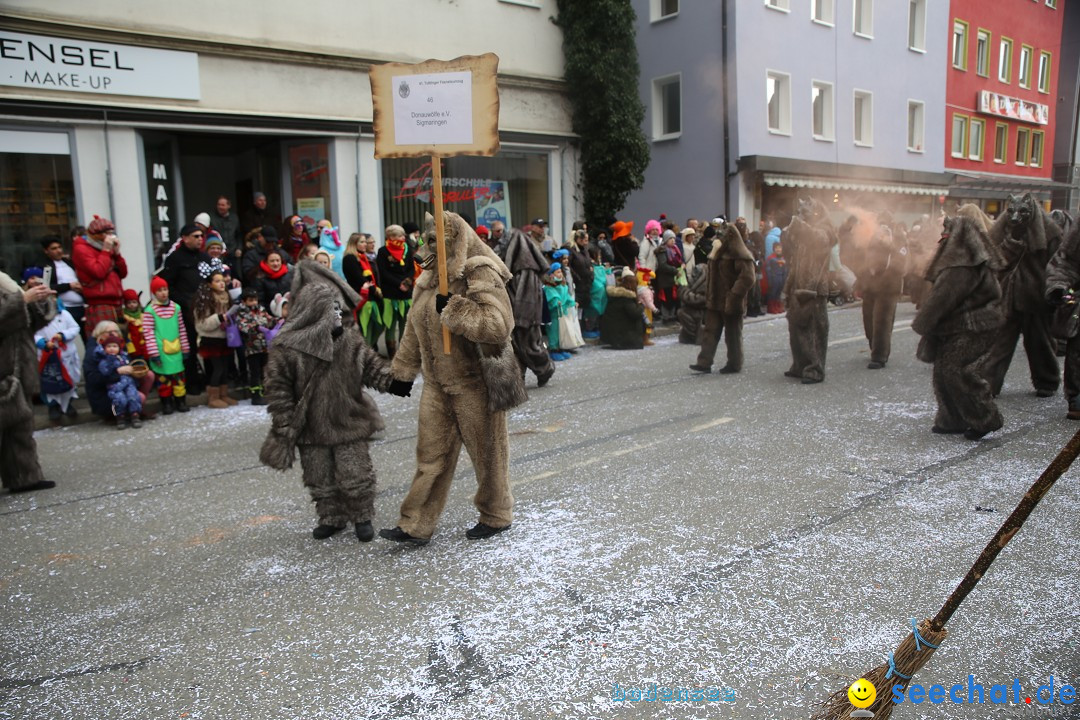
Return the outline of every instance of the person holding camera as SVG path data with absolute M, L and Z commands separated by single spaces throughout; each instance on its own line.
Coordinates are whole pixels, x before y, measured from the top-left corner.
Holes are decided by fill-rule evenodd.
M 95 215 L 87 227 L 87 234 L 73 239 L 72 260 L 85 303 L 84 333 L 88 334 L 100 321 L 120 322 L 123 299 L 122 280 L 127 276 L 128 270 L 126 262 L 120 252 L 120 242 L 115 233 L 115 226 L 110 220 Z

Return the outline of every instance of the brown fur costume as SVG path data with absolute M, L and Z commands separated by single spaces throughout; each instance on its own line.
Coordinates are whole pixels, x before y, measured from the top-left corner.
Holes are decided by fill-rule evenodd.
M 996 337 L 988 356 L 986 370 L 994 395 L 999 395 L 1019 338 L 1023 336 L 1033 386 L 1039 396 L 1048 396 L 1056 392 L 1061 378 L 1054 345 L 1049 331 L 1050 313 L 1044 298 L 1047 265 L 1061 242 L 1061 230 L 1048 216 L 1029 193 L 1019 196 L 1011 196 L 1008 208 L 989 229 L 991 259 L 998 255 L 1005 264 L 999 275 L 1003 297 L 1002 306 L 1006 320 Z
M 50 322 L 56 311 L 55 301 L 50 300 L 27 304 L 21 290 L 12 278 L 0 271 L 0 478 L 4 487 L 12 490 L 27 489 L 45 480 L 39 462 L 33 432 L 33 414 L 31 399 L 39 390 L 39 373 L 33 334 Z
M 753 256 L 735 226 L 727 223 L 718 235 L 708 256 L 706 288 L 706 309 L 701 334 L 701 347 L 696 363 L 697 368 L 711 368 L 721 334 L 725 339 L 727 350 L 727 361 L 723 371 L 740 372 L 743 364 L 742 331 L 749 290 L 756 281 L 756 274 Z
M 513 501 L 509 484 L 509 447 L 506 410 L 526 399 L 520 370 L 510 346 L 511 331 L 515 324 L 506 287 L 511 275 L 502 261 L 457 214 L 446 212 L 444 218 L 450 298 L 441 314 L 437 312 L 438 276 L 434 260 L 435 242 L 434 221 L 428 216 L 423 274 L 418 278 L 404 335 L 392 365 L 393 377 L 410 382 L 422 371 L 424 378 L 418 418 L 417 469 L 409 491 L 401 506 L 398 526 L 414 538 L 431 538 L 445 503 L 463 443 L 472 461 L 478 486 L 474 501 L 482 523 L 496 529 L 511 525 Z M 444 355 L 442 333 L 444 326 L 452 332 L 451 353 Z
M 706 299 L 705 295 L 707 278 L 706 268 L 696 264 L 690 274 L 688 286 L 680 290 L 679 296 L 680 304 L 677 316 L 681 326 L 678 339 L 681 344 L 697 345 L 700 341 L 700 332 L 706 307 Z
M 856 287 L 862 297 L 862 316 L 865 334 L 870 345 L 870 368 L 880 368 L 886 364 L 891 353 L 891 339 L 896 309 L 903 287 L 903 281 L 908 267 L 908 245 L 906 235 L 899 225 L 892 223 L 892 216 L 884 212 L 878 219 L 878 226 L 864 252 L 864 261 L 860 267 Z
M 542 327 L 543 309 L 546 304 L 543 288 L 542 277 L 550 265 L 537 244 L 531 240 L 519 229 L 507 230 L 509 238 L 504 253 L 506 266 L 513 275 L 506 288 L 511 299 L 515 323 L 512 333 L 512 344 L 514 352 L 523 368 L 531 369 L 537 377 L 539 384 L 545 384 L 555 372 L 555 367 L 544 343 L 544 335 Z
M 838 235 L 827 217 L 824 205 L 819 201 L 811 199 L 799 199 L 799 213 L 784 232 L 781 241 L 789 272 L 784 288 L 792 363 L 785 375 L 802 379 L 804 383 L 815 383 L 824 380 L 828 332 L 827 300 L 828 296 L 828 270 L 831 247 L 838 242 Z
M 1045 295 L 1048 302 L 1058 307 L 1052 329 L 1055 336 L 1066 341 L 1064 377 L 1064 387 L 1070 419 L 1080 419 L 1080 335 L 1078 331 L 1080 308 L 1075 302 L 1064 304 L 1067 295 L 1071 295 L 1080 290 L 1080 225 L 1074 225 L 1066 238 L 1052 258 L 1047 268 Z
M 308 489 L 322 525 L 342 527 L 348 522 L 363 523 L 371 520 L 374 513 L 375 476 L 368 450 L 368 438 L 385 426 L 373 400 L 362 388 L 366 387 L 385 392 L 392 380 L 387 363 L 366 344 L 348 309 L 354 307 L 359 297 L 338 276 L 314 261 L 300 261 L 294 271 L 288 320 L 274 340 L 266 373 L 266 396 L 273 423 L 260 452 L 261 462 L 280 471 L 292 467 L 295 447 L 299 448 L 304 484 Z M 342 309 L 341 334 L 334 338 L 336 308 Z
M 975 222 L 964 217 L 958 217 L 950 221 L 938 250 L 927 269 L 926 279 L 933 284 L 913 322 L 913 330 L 922 336 L 918 352 L 919 359 L 933 363 L 933 386 L 938 405 L 934 426 L 938 432 L 960 432 L 972 430 L 979 435 L 1002 427 L 1002 418 L 993 400 L 989 384 L 983 375 L 981 364 L 1003 319 L 999 306 L 1001 289 L 990 265 L 984 235 Z

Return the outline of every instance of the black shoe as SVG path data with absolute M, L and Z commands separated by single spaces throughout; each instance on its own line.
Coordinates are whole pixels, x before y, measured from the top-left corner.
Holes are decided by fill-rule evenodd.
M 355 533 L 359 541 L 364 543 L 369 542 L 374 539 L 374 530 L 371 522 L 369 520 L 364 522 L 355 524 Z
M 964 437 L 969 440 L 975 441 L 979 440 L 991 431 L 987 430 L 983 430 L 969 429 L 964 432 Z
M 172 415 L 175 411 L 174 399 L 171 395 L 167 397 L 160 397 L 162 412 L 165 415 Z
M 735 374 L 740 372 L 740 370 L 729 366 L 725 366 L 719 369 L 718 373 L 723 374 Z
M 537 387 L 544 387 L 554 375 L 554 368 L 552 370 L 544 374 L 537 377 Z
M 62 416 L 62 411 L 58 403 L 54 402 L 48 402 L 48 416 L 50 421 L 54 423 L 60 423 Z
M 693 371 L 706 374 L 711 373 L 711 367 L 708 367 L 696 364 L 693 364 L 688 367 Z
M 249 388 L 251 402 L 249 403 L 253 406 L 263 406 L 267 405 L 267 402 L 263 395 L 263 391 L 261 387 L 259 388 Z
M 187 406 L 186 399 L 186 395 L 179 397 L 174 397 L 175 408 L 177 412 L 184 413 L 188 412 L 191 409 Z
M 75 407 L 74 403 L 69 401 L 69 404 L 66 413 L 67 417 L 72 419 L 76 418 L 78 414 L 77 408 Z
M 482 522 L 478 522 L 474 527 L 467 530 L 465 534 L 468 539 L 485 539 L 509 529 L 511 525 L 498 528 L 492 527 Z
M 312 530 L 312 535 L 314 539 L 320 540 L 328 538 L 345 529 L 345 526 L 337 526 L 325 524 L 320 524 Z
M 784 376 L 792 378 L 800 378 L 802 377 L 801 373 L 796 372 L 792 370 L 784 371 Z
M 127 429 L 128 424 L 128 420 L 126 415 L 117 415 L 116 418 L 116 430 L 123 430 Z
M 57 484 L 53 481 L 46 480 L 42 480 L 31 485 L 12 489 L 9 491 L 13 494 L 17 494 L 34 491 L 54 488 Z
M 885 363 L 877 361 L 870 361 L 867 366 L 868 369 L 881 369 L 885 367 Z
M 130 426 L 137 429 L 142 427 L 142 423 L 140 415 L 137 413 L 132 413 L 130 417 Z
M 943 434 L 943 435 L 964 433 L 965 431 L 961 429 L 946 429 L 936 425 L 931 428 L 931 432 L 935 434 Z
M 418 546 L 426 545 L 430 539 L 417 537 L 411 535 L 399 527 L 391 529 L 380 529 L 379 536 L 385 539 L 396 542 L 409 543 Z
M 1056 394 L 1056 390 L 1038 389 L 1035 391 L 1035 395 L 1040 398 L 1046 398 L 1054 396 Z
M 803 385 L 804 384 L 814 384 L 823 382 L 824 378 L 803 377 L 801 381 Z

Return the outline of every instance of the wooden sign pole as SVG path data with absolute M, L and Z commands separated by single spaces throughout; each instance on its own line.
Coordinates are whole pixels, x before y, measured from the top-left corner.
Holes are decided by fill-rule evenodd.
M 441 168 L 441 158 L 434 154 L 431 158 L 434 206 L 434 219 L 436 231 L 436 246 L 439 294 L 444 295 L 448 294 L 448 274 L 446 260 L 445 231 L 443 216 L 444 211 L 443 198 L 443 188 Z M 451 351 L 451 332 L 444 324 L 442 328 L 444 354 L 449 355 Z

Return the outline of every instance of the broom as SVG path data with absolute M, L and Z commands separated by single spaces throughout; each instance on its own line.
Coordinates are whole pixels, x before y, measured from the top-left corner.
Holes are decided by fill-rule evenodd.
M 894 704 L 891 688 L 897 684 L 906 689 L 915 673 L 923 667 L 947 636 L 946 624 L 966 597 L 971 592 L 1002 549 L 1016 535 L 1041 499 L 1071 465 L 1080 453 L 1080 431 L 1078 431 L 1030 488 L 984 549 L 961 582 L 947 599 L 933 619 L 911 620 L 911 631 L 889 657 L 886 664 L 877 667 L 861 677 L 871 682 L 877 690 L 876 699 L 869 708 L 878 720 L 890 718 Z M 844 688 L 831 696 L 811 720 L 846 720 L 855 711 Z

